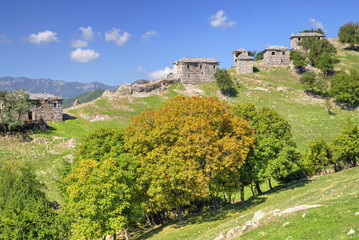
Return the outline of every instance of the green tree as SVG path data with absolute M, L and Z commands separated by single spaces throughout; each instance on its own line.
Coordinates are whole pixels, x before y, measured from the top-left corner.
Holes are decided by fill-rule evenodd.
M 241 172 L 241 182 L 245 185 L 254 183 L 258 192 L 261 193 L 259 183 L 268 179 L 270 185 L 270 179 L 273 178 L 280 181 L 285 180 L 293 171 L 297 171 L 299 167 L 298 158 L 297 159 L 298 153 L 294 149 L 295 145 L 292 139 L 291 128 L 287 120 L 280 116 L 278 112 L 273 109 L 267 108 L 257 108 L 252 104 L 242 104 L 235 107 L 234 111 L 238 116 L 242 116 L 247 120 L 251 122 L 251 126 L 255 131 L 255 147 L 249 153 Z M 284 164 L 284 157 L 278 158 L 281 156 L 285 156 L 294 161 L 290 164 Z M 289 154 L 294 154 L 289 158 Z M 279 165 L 281 161 L 283 164 Z
M 344 25 L 340 27 L 338 34 L 339 41 L 343 43 L 347 43 L 350 44 L 351 48 L 354 49 L 355 49 L 355 44 L 359 44 L 359 22 L 353 23 L 355 22 L 349 22 Z
M 349 106 L 354 105 L 359 103 L 359 74 L 357 71 L 353 71 L 349 74 L 348 74 L 344 72 L 339 72 L 335 74 L 330 79 L 331 86 L 329 91 L 330 95 L 336 99 L 339 102 L 347 104 Z
M 327 166 L 331 163 L 332 155 L 331 150 L 327 143 L 325 139 L 321 138 L 317 138 L 309 142 L 304 154 L 303 155 L 303 164 L 305 171 L 308 176 L 312 176 L 317 173 L 320 173 Z
M 304 85 L 307 90 L 309 90 L 313 91 L 314 89 L 316 78 L 316 74 L 312 71 L 306 71 L 300 78 L 300 83 Z
M 262 60 L 264 56 L 264 51 L 262 51 L 257 53 L 256 53 L 255 57 L 255 61 Z
M 346 120 L 339 136 L 333 139 L 332 143 L 333 155 L 333 162 L 337 164 L 349 164 L 355 167 L 357 166 L 357 160 L 359 156 L 359 126 L 353 123 L 349 120 Z
M 306 65 L 309 63 L 306 57 L 303 53 L 303 52 L 296 50 L 291 50 L 290 53 L 290 58 L 293 64 L 298 67 L 299 71 L 299 74 L 303 74 L 302 73 Z
M 0 169 L 0 239 L 66 239 L 67 233 L 63 230 L 61 222 L 54 210 L 51 206 L 45 195 L 41 190 L 44 186 L 36 179 L 36 175 L 34 175 L 29 167 L 18 165 L 14 163 L 6 163 L 2 162 Z
M 216 79 L 217 84 L 223 94 L 230 95 L 234 95 L 236 92 L 236 90 L 233 82 L 230 75 L 226 69 L 220 69 L 215 72 L 214 76 Z
M 137 222 L 142 217 L 142 209 L 141 202 L 136 199 L 137 183 L 136 184 L 137 172 L 137 161 L 129 154 L 121 154 L 116 160 L 111 158 L 100 162 L 93 160 L 81 160 L 77 166 L 73 168 L 71 174 L 66 178 L 68 196 L 67 197 L 67 208 L 70 214 L 74 215 L 76 222 L 72 222 L 72 239 L 85 238 L 98 238 L 121 231 L 125 233 L 126 239 L 128 239 L 127 231 L 132 224 Z
M 243 164 L 249 150 L 252 146 L 253 140 L 253 131 L 244 120 L 237 117 L 231 112 L 231 106 L 215 98 L 205 97 L 187 97 L 179 96 L 173 98 L 162 107 L 154 111 L 148 110 L 132 119 L 131 123 L 125 130 L 125 142 L 130 150 L 140 161 L 143 184 L 148 185 L 147 194 L 154 211 L 176 208 L 179 220 L 182 221 L 182 207 L 203 196 L 211 196 L 214 204 L 219 207 L 214 198 L 214 191 L 211 187 L 211 183 L 216 176 L 226 170 L 236 172 Z

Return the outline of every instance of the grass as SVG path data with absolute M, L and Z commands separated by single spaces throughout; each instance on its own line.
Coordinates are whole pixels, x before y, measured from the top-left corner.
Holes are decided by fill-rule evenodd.
M 154 239 L 158 240 L 185 239 L 214 239 L 221 233 L 226 234 L 228 230 L 241 225 L 252 218 L 255 212 L 260 210 L 267 213 L 276 209 L 284 210 L 298 205 L 315 204 L 320 204 L 324 206 L 281 215 L 277 217 L 265 217 L 258 228 L 252 230 L 235 239 L 358 239 L 359 225 L 359 216 L 355 216 L 355 212 L 359 212 L 358 199 L 359 201 L 359 168 L 353 168 L 337 173 L 294 182 L 286 185 L 280 185 L 260 196 L 250 198 L 245 202 L 227 206 L 217 211 L 207 211 L 190 218 L 185 219 L 183 223 L 177 223 L 161 228 L 154 229 L 141 236 L 136 236 L 135 240 L 145 239 L 150 240 Z M 350 229 L 356 230 L 354 235 L 346 236 Z M 287 227 L 282 226 L 285 222 L 290 222 Z M 304 218 L 301 216 L 306 213 Z

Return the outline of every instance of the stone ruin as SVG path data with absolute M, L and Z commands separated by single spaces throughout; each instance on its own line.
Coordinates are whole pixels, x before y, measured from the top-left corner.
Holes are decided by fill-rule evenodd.
M 254 58 L 250 56 L 249 57 L 249 52 L 246 50 L 241 48 L 233 52 L 234 61 L 234 65 L 236 68 L 237 75 L 238 74 L 252 74 L 253 72 L 253 68 Z
M 63 121 L 62 104 L 63 99 L 64 98 L 45 93 L 30 93 L 29 99 L 33 105 L 34 106 L 30 109 L 30 113 L 26 117 L 25 121 L 42 121 L 46 122 L 51 121 Z
M 300 42 L 305 38 L 310 38 L 325 39 L 325 35 L 320 33 L 314 32 L 302 32 L 294 35 L 292 34 L 291 38 L 290 36 L 290 41 L 291 49 L 295 50 L 299 50 L 303 47 L 299 46 L 299 42 Z
M 271 46 L 264 50 L 264 52 L 263 57 L 264 61 L 267 65 L 274 66 L 287 66 L 291 64 L 288 48 L 285 46 Z

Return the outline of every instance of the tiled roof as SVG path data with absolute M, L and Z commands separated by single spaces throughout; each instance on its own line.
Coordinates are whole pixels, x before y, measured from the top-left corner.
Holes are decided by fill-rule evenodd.
M 325 35 L 320 33 L 314 32 L 302 32 L 291 36 L 290 38 L 301 37 L 325 37 Z
M 195 57 L 185 57 L 179 60 L 175 61 L 175 63 L 180 62 L 194 63 L 198 62 L 209 63 L 219 63 L 218 61 L 211 59 L 207 58 Z
M 288 48 L 286 46 L 282 46 L 274 45 L 275 46 L 271 46 L 264 50 L 267 51 L 265 50 L 269 51 L 271 50 L 282 51 L 286 51 Z
M 30 97 L 29 95 L 30 100 L 34 100 L 49 99 L 62 99 L 64 98 L 60 97 L 50 94 L 46 93 L 29 93 Z

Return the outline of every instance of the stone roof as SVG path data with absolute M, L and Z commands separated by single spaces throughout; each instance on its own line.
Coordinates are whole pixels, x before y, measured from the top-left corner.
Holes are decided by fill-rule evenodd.
M 175 63 L 179 62 L 192 63 L 219 63 L 219 62 L 213 59 L 197 57 L 185 57 L 181 59 L 174 62 Z
M 44 99 L 49 100 L 54 100 L 54 99 L 58 100 L 62 100 L 64 98 L 56 96 L 51 94 L 45 93 L 29 93 L 30 97 L 29 95 L 30 100 L 40 100 Z
M 290 39 L 294 38 L 303 37 L 325 37 L 325 35 L 320 33 L 314 32 L 302 32 L 291 36 Z
M 250 56 L 242 55 L 241 55 L 237 57 L 237 59 L 244 60 L 253 60 L 254 58 Z
M 248 52 L 248 51 L 242 48 L 239 49 L 234 51 L 233 53 L 238 52 Z
M 278 51 L 286 51 L 288 48 L 286 46 L 282 46 L 274 45 L 275 46 L 271 46 L 264 50 L 265 51 L 269 51 L 273 50 Z

